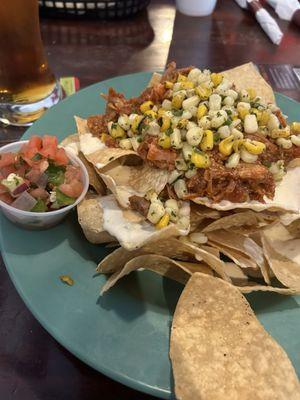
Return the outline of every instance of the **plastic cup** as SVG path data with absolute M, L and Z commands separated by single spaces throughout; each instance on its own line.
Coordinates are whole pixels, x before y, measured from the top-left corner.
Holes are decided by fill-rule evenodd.
M 47 229 L 56 225 L 65 218 L 68 213 L 81 201 L 82 201 L 86 194 L 89 186 L 89 179 L 87 171 L 81 160 L 76 156 L 67 151 L 66 152 L 72 164 L 80 167 L 82 174 L 82 178 L 84 187 L 81 194 L 73 204 L 54 211 L 44 212 L 33 212 L 20 210 L 11 206 L 0 200 L 0 207 L 4 215 L 15 224 L 25 229 L 38 230 Z M 26 140 L 8 144 L 0 148 L 0 153 L 13 152 L 18 152 L 22 145 L 29 142 Z
M 191 16 L 205 16 L 210 15 L 213 11 L 216 5 L 217 0 L 176 0 L 176 5 L 178 10 L 182 13 Z

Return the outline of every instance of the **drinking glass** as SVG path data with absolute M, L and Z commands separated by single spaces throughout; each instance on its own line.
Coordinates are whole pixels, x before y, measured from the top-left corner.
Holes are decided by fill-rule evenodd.
M 7 124 L 23 126 L 29 125 L 41 116 L 45 110 L 49 108 L 60 100 L 62 95 L 60 86 L 49 66 L 44 51 L 40 33 L 39 18 L 38 0 L 0 0 L 0 121 Z

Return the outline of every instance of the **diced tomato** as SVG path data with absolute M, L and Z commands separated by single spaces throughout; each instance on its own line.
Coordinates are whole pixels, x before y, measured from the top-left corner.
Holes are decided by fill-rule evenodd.
M 4 179 L 6 179 L 7 178 L 9 174 L 14 173 L 18 172 L 17 171 L 14 165 L 7 165 L 9 166 L 2 167 L 0 172 Z
M 58 148 L 56 152 L 55 159 L 57 164 L 60 165 L 67 165 L 69 163 L 69 159 L 64 149 L 62 148 Z
M 35 135 L 31 137 L 28 144 L 28 147 L 31 148 L 41 149 L 42 145 L 42 138 L 38 136 L 35 136 Z
M 0 195 L 0 200 L 1 200 L 6 203 L 9 204 L 11 204 L 12 203 L 14 199 L 12 197 L 9 193 L 3 193 L 1 194 Z
M 3 185 L 0 183 L 0 194 L 7 193 L 8 191 L 7 187 Z
M 42 147 L 45 148 L 52 147 L 56 148 L 58 144 L 58 142 L 57 137 L 48 135 L 44 135 L 42 139 Z
M 43 147 L 39 152 L 40 154 L 46 158 L 49 158 L 54 160 L 56 155 L 56 148 L 57 147 L 48 145 L 47 147 Z
M 72 165 L 69 165 L 66 167 L 65 178 L 66 183 L 68 183 L 75 179 L 80 181 L 81 179 L 81 172 L 80 168 Z
M 13 153 L 9 152 L 10 153 L 4 153 L 0 155 L 0 168 L 8 166 L 12 164 L 14 164 L 16 157 L 17 156 Z
M 40 188 L 37 188 L 30 191 L 31 196 L 32 196 L 37 199 L 47 199 L 49 197 L 49 193 L 44 189 Z
M 82 182 L 74 179 L 69 183 L 65 183 L 61 185 L 60 186 L 59 188 L 61 192 L 68 196 L 76 198 L 79 197 L 83 190 L 83 186 Z

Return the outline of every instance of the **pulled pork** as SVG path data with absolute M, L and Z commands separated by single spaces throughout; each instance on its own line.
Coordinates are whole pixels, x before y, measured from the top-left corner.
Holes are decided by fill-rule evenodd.
M 129 198 L 130 208 L 138 212 L 145 217 L 147 217 L 148 212 L 150 205 L 150 201 L 140 196 L 134 195 Z
M 186 198 L 207 197 L 216 202 L 223 200 L 228 200 L 234 202 L 244 202 L 250 200 L 256 200 L 264 203 L 264 195 L 270 198 L 274 198 L 275 188 L 275 182 L 273 176 L 265 166 L 258 164 L 251 164 L 241 163 L 234 169 L 228 169 L 222 164 L 217 162 L 213 162 L 210 168 L 198 170 L 195 176 L 188 180 L 187 185 L 190 193 Z
M 138 154 L 140 155 L 142 159 L 146 161 L 152 166 L 156 167 L 160 169 L 166 169 L 170 171 L 175 169 L 175 161 L 177 157 L 177 152 L 173 149 L 162 149 L 157 143 L 157 138 L 153 137 L 146 137 L 144 141 L 140 145 L 137 150 Z

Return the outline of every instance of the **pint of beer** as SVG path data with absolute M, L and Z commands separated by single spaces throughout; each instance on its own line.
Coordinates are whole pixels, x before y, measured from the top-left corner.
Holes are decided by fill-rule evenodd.
M 44 52 L 40 33 L 38 9 L 38 0 L 0 0 L 0 121 L 8 124 L 19 125 L 29 125 L 35 120 L 48 108 L 59 101 L 61 96 L 61 90 L 54 76 L 49 67 Z

